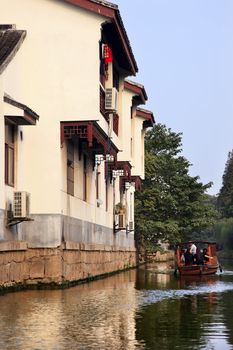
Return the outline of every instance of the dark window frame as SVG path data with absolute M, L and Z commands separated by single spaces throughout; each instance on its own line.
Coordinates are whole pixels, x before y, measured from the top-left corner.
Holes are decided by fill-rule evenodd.
M 87 161 L 87 157 L 84 153 L 83 158 L 83 200 L 87 202 L 87 178 L 88 174 Z
M 74 144 L 72 141 L 68 141 L 67 144 L 67 193 L 73 196 L 74 196 Z
M 15 130 L 16 130 L 15 125 L 8 123 L 5 122 L 5 184 L 9 186 L 14 187 L 15 183 L 15 149 L 16 145 Z

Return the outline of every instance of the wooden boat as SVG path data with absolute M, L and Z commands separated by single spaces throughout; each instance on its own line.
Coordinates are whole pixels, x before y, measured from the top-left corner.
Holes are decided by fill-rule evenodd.
M 184 242 L 176 244 L 176 265 L 175 274 L 178 273 L 182 276 L 192 276 L 211 275 L 215 274 L 219 268 L 221 272 L 221 270 L 216 253 L 216 242 L 202 241 L 192 241 L 188 242 Z M 182 255 L 186 252 L 190 245 L 190 244 L 194 244 L 197 248 L 197 252 L 193 257 L 192 262 L 184 260 Z M 203 256 L 203 249 L 206 249 L 206 252 Z

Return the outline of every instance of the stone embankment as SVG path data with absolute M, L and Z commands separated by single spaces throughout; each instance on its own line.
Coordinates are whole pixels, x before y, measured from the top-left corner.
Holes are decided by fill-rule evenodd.
M 174 260 L 175 256 L 175 255 L 174 251 L 168 250 L 169 251 L 162 252 L 158 251 L 152 252 L 147 252 L 146 255 L 146 261 L 149 262 L 165 262 L 170 260 Z
M 0 289 L 11 289 L 44 286 L 63 286 L 91 279 L 136 266 L 136 250 L 127 250 L 126 248 L 118 249 L 111 246 L 82 244 L 70 242 L 65 242 L 61 247 L 53 248 L 28 248 L 27 242 L 17 242 L 4 242 L 0 243 Z

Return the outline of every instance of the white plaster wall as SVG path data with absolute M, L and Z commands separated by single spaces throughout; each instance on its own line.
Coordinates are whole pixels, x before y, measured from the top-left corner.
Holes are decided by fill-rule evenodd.
M 18 29 L 23 29 L 27 30 L 27 36 L 15 58 L 7 68 L 4 78 L 3 90 L 19 101 L 26 104 L 40 115 L 40 119 L 36 126 L 22 126 L 23 141 L 18 144 L 18 180 L 16 186 L 16 190 L 28 190 L 31 194 L 31 207 L 32 213 L 61 213 L 61 201 L 60 192 L 62 188 L 62 158 L 60 152 L 60 121 L 81 120 L 96 120 L 101 118 L 99 111 L 99 44 L 101 23 L 103 19 L 99 16 L 61 2 L 49 0 L 34 1 L 28 0 L 0 0 L 0 23 L 15 23 Z M 107 123 L 101 119 L 103 127 L 107 128 Z
M 128 225 L 130 221 L 134 221 L 134 194 L 135 190 L 134 186 L 130 186 L 130 188 L 125 191 L 125 202 L 127 209 L 126 222 Z
M 132 98 L 133 94 L 128 91 L 126 89 L 122 95 L 121 104 L 122 102 L 121 109 L 121 113 L 119 123 L 119 137 L 121 144 L 121 149 L 122 151 L 118 153 L 118 160 L 121 161 L 127 161 L 131 160 L 130 144 L 131 134 L 132 133 L 131 126 L 131 110 Z
M 46 109 L 53 113 L 56 106 L 56 119 L 75 120 L 79 117 L 85 119 L 93 119 L 99 115 L 99 48 L 98 43 L 100 36 L 100 25 L 103 19 L 99 16 L 62 2 L 50 0 L 33 1 L 29 0 L 0 0 L 0 23 L 15 23 L 18 29 L 27 29 L 27 36 L 16 58 L 20 60 L 20 71 L 17 80 L 19 86 L 8 86 L 9 93 L 17 91 L 18 98 L 27 96 L 28 103 L 37 110 L 45 105 Z M 15 78 L 15 70 L 12 77 Z
M 17 149 L 17 181 L 15 185 L 15 190 L 24 190 L 31 193 L 31 214 L 57 214 L 61 213 L 85 221 L 99 224 L 111 228 L 113 223 L 112 212 L 115 185 L 115 203 L 120 202 L 119 179 L 113 184 L 109 184 L 108 212 L 106 212 L 104 174 L 104 170 L 102 174 L 100 188 L 103 204 L 98 208 L 96 204 L 96 189 L 95 178 L 91 164 L 89 164 L 88 187 L 88 198 L 86 203 L 82 199 L 82 189 L 78 181 L 82 181 L 82 164 L 76 153 L 75 174 L 76 178 L 75 183 L 75 195 L 71 196 L 66 194 L 66 148 L 60 149 L 60 121 L 85 120 L 98 120 L 103 129 L 108 134 L 108 125 L 99 112 L 99 44 L 101 24 L 105 19 L 92 13 L 56 0 L 0 0 L 0 23 L 11 24 L 16 24 L 17 28 L 27 30 L 27 36 L 19 51 L 4 73 L 0 96 L 5 92 L 9 94 L 18 101 L 27 105 L 40 115 L 40 119 L 36 126 L 23 126 L 19 128 L 18 133 L 22 131 L 23 139 L 18 138 Z M 120 117 L 119 138 L 112 132 L 112 141 L 123 151 L 118 153 L 118 160 L 131 160 L 130 148 L 131 128 L 131 114 L 132 93 L 125 90 L 122 94 L 123 85 L 121 81 L 119 97 L 119 111 Z M 0 181 L 0 190 L 5 188 L 5 198 L 0 197 L 0 208 L 5 208 L 5 200 L 13 196 L 13 188 L 4 185 L 4 174 L 1 166 Z M 0 104 L 0 135 L 4 133 L 3 116 L 8 107 L 4 103 L 5 111 Z M 4 143 L 0 143 L 0 156 L 4 154 Z
M 143 129 L 143 118 L 134 115 L 134 116 L 132 120 L 132 125 L 133 133 L 132 131 L 133 137 L 133 151 L 132 166 L 133 166 L 131 171 L 132 175 L 136 175 L 142 177 L 140 178 L 144 179 L 144 139 L 145 133 Z
M 120 198 L 121 200 L 120 196 L 119 185 L 119 177 L 118 177 L 114 180 L 113 185 L 113 189 L 115 193 L 114 198 L 115 196 L 115 205 L 119 203 L 120 203 Z
M 5 203 L 3 194 L 5 189 L 4 172 L 5 167 L 4 166 L 4 156 L 5 158 L 4 151 L 5 147 L 4 146 L 4 138 L 5 140 L 4 133 L 4 118 L 3 103 L 0 103 L 0 195 L 0 209 L 5 209 Z M 0 75 L 0 100 L 3 101 L 3 92 L 2 79 L 2 75 Z
M 144 119 L 140 117 L 136 116 L 136 109 L 134 109 L 132 120 L 131 117 L 131 108 L 133 93 L 127 90 L 124 90 L 122 95 L 121 104 L 121 115 L 119 129 L 119 136 L 121 143 L 121 148 L 123 151 L 118 153 L 118 160 L 130 160 L 132 167 L 131 171 L 132 175 L 136 175 L 144 179 L 144 140 L 145 132 L 143 129 L 143 123 Z M 131 137 L 132 139 L 132 151 L 131 148 Z
M 62 173 L 61 210 L 62 214 L 93 223 L 97 223 L 104 226 L 112 228 L 113 226 L 113 216 L 112 212 L 113 208 L 113 184 L 108 183 L 108 211 L 106 211 L 106 190 L 104 174 L 104 161 L 98 167 L 93 169 L 92 159 L 87 157 L 87 165 L 88 169 L 87 180 L 87 201 L 83 201 L 83 154 L 79 160 L 79 156 L 77 146 L 76 144 L 74 150 L 75 151 L 74 158 L 74 196 L 67 194 L 67 170 L 66 165 L 67 161 L 67 148 L 65 142 L 61 152 L 62 158 L 63 169 Z M 96 171 L 100 172 L 99 183 L 99 197 L 102 201 L 102 203 L 98 208 L 96 197 Z
M 141 178 L 144 179 L 145 179 L 145 137 L 146 129 L 143 129 L 141 133 L 141 150 L 142 158 L 141 156 L 142 161 L 141 166 L 142 171 L 141 172 Z

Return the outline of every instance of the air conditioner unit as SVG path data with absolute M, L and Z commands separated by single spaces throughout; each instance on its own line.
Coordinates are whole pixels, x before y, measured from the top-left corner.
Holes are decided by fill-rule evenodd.
M 117 109 L 117 99 L 118 93 L 116 88 L 106 88 L 105 93 L 105 109 L 111 111 L 116 111 Z
M 24 191 L 18 191 L 14 192 L 13 213 L 13 217 L 18 219 L 29 218 L 30 214 L 30 195 L 28 192 Z
M 126 226 L 125 221 L 125 214 L 118 214 L 118 228 L 121 229 L 125 229 Z
M 134 222 L 133 221 L 129 221 L 129 231 L 133 231 L 134 229 Z

